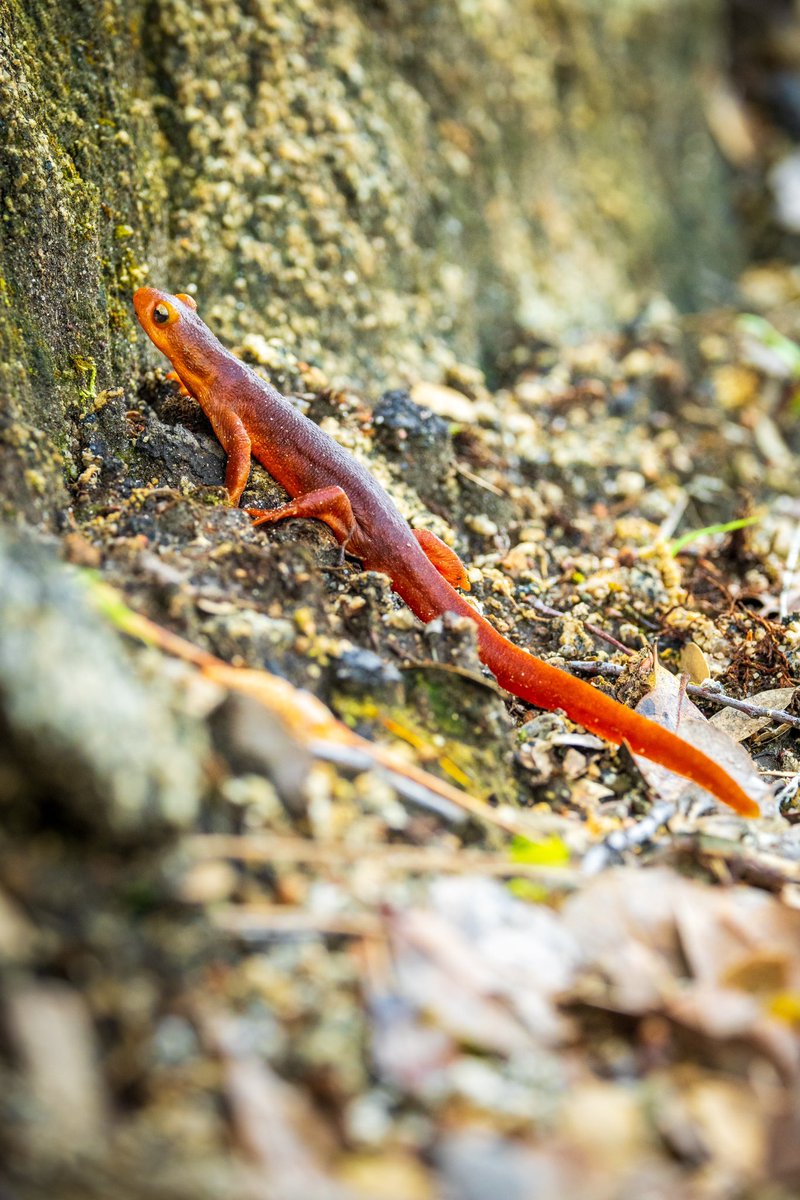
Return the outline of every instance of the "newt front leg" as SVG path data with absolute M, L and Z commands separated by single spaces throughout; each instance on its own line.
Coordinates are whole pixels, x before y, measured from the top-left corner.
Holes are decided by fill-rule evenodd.
M 245 508 L 253 520 L 253 526 L 294 518 L 314 519 L 322 521 L 330 527 L 340 545 L 342 559 L 357 526 L 349 499 L 341 487 L 333 485 L 308 492 L 274 509 Z M 217 438 L 227 455 L 225 482 L 232 506 L 238 506 L 250 475 L 252 460 L 252 443 L 246 428 L 239 416 L 228 407 L 209 406 L 211 423 Z M 178 383 L 182 396 L 192 396 L 176 372 L 170 372 L 167 378 Z
M 329 526 L 340 544 L 341 560 L 356 529 L 356 524 L 349 498 L 341 487 L 332 485 L 302 495 L 273 510 L 253 509 L 249 508 L 245 510 L 253 519 L 253 526 L 280 521 L 289 518 L 303 518 L 321 520 Z

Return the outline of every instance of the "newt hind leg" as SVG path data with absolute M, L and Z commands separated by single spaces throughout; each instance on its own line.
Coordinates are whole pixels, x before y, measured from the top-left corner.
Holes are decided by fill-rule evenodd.
M 470 584 L 465 567 L 454 551 L 429 530 L 420 529 L 412 531 L 416 539 L 426 556 L 443 577 L 453 586 L 466 590 L 470 590 Z
M 340 544 L 342 560 L 345 551 L 356 530 L 356 524 L 349 498 L 340 486 L 329 486 L 302 495 L 275 509 L 269 510 L 249 508 L 245 510 L 253 519 L 254 527 L 262 524 L 273 523 L 289 518 L 303 518 L 320 520 L 327 524 Z

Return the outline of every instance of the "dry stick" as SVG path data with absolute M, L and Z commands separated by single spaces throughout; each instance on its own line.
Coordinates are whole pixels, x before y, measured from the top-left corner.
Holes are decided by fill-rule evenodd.
M 689 495 L 682 490 L 670 511 L 660 525 L 657 536 L 656 542 L 669 542 L 673 537 L 683 517 L 689 502 Z
M 625 853 L 654 841 L 659 829 L 667 825 L 675 814 L 678 805 L 670 801 L 661 801 L 654 804 L 649 813 L 626 828 L 614 831 L 601 842 L 590 847 L 583 859 L 581 870 L 584 875 L 592 875 L 598 873 L 614 863 L 623 861 Z
M 755 704 L 749 701 L 739 700 L 700 686 L 689 684 L 685 689 L 691 696 L 717 703 L 721 706 L 733 708 L 755 718 L 766 718 L 778 724 L 787 724 L 800 729 L 800 717 L 785 710 L 770 708 Z M 567 668 L 579 674 L 587 674 L 613 679 L 618 678 L 625 669 L 622 665 L 613 663 L 603 663 L 584 660 L 572 660 L 565 664 Z
M 785 710 L 767 708 L 747 701 L 738 700 L 715 691 L 688 683 L 686 690 L 689 695 L 705 700 L 713 701 L 724 707 L 734 708 L 752 717 L 764 717 L 778 724 L 788 724 L 800 729 L 800 717 L 794 715 Z M 604 663 L 587 660 L 572 660 L 564 664 L 568 669 L 580 674 L 587 674 L 613 679 L 618 678 L 625 669 L 622 665 L 614 663 Z M 636 652 L 620 642 L 610 634 L 594 625 L 584 622 L 584 627 L 588 632 L 629 656 Z M 562 618 L 567 614 L 536 599 L 532 599 L 528 602 L 535 610 L 547 616 L 558 618 Z
M 791 589 L 794 585 L 797 571 L 798 561 L 800 557 L 800 521 L 795 525 L 787 557 L 782 579 L 782 586 L 779 601 L 779 617 L 784 620 L 788 615 L 788 600 Z
M 606 642 L 614 648 L 628 655 L 633 655 L 635 651 L 626 646 L 610 634 L 598 627 L 587 622 L 583 622 L 584 628 L 595 637 Z M 569 615 L 552 607 L 537 599 L 532 599 L 527 602 L 538 612 L 551 617 L 562 618 Z
M 471 471 L 462 464 L 457 462 L 455 466 L 457 473 L 484 489 L 499 497 L 505 496 L 504 491 L 489 481 Z
M 105 585 L 95 584 L 93 590 L 95 601 L 119 630 L 199 668 L 205 676 L 224 687 L 250 696 L 276 715 L 296 738 L 308 747 L 314 756 L 359 770 L 376 769 L 384 773 L 390 783 L 400 794 L 419 804 L 424 794 L 433 799 L 439 815 L 445 815 L 449 806 L 453 813 L 470 815 L 487 824 L 499 827 L 512 834 L 531 833 L 531 822 L 510 810 L 496 809 L 413 765 L 407 763 L 390 749 L 362 738 L 337 719 L 317 697 L 265 671 L 234 667 L 125 605 L 114 590 Z
M 364 847 L 336 842 L 314 842 L 307 838 L 265 834 L 230 835 L 220 834 L 197 834 L 188 840 L 188 852 L 201 859 L 225 858 L 248 863 L 290 863 L 332 867 L 364 863 L 372 867 L 409 872 L 452 872 L 460 874 L 479 874 L 494 877 L 525 877 L 548 886 L 569 889 L 575 886 L 578 878 L 577 872 L 569 868 L 522 862 L 515 863 L 506 857 L 461 849 L 456 852 L 419 847 L 397 846 L 372 847 L 365 859 Z
M 325 913 L 318 914 L 298 907 L 264 904 L 226 905 L 213 908 L 209 914 L 210 921 L 219 930 L 245 938 L 299 936 L 307 935 L 322 936 L 341 936 L 358 938 L 379 936 L 383 929 L 383 923 L 377 913 L 367 912 L 335 914 Z

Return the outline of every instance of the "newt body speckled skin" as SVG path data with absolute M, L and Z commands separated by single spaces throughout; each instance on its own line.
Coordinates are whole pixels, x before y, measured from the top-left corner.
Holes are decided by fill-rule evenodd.
M 233 506 L 239 503 L 254 455 L 294 499 L 274 510 L 249 510 L 255 525 L 297 516 L 325 520 L 346 552 L 359 558 L 367 569 L 383 572 L 390 577 L 394 589 L 424 623 L 450 610 L 467 617 L 476 624 L 480 656 L 503 688 L 545 710 L 561 709 L 573 720 L 616 745 L 624 742 L 634 751 L 697 783 L 743 815 L 757 816 L 759 807 L 717 763 L 674 734 L 587 684 L 512 644 L 459 595 L 454 586 L 468 587 L 465 571 L 456 554 L 431 534 L 412 530 L 383 488 L 350 454 L 220 344 L 197 314 L 194 299 L 184 294 L 173 295 L 151 288 L 141 288 L 133 296 L 137 317 L 153 343 L 170 359 L 182 387 L 200 403 L 228 457 L 225 481 Z

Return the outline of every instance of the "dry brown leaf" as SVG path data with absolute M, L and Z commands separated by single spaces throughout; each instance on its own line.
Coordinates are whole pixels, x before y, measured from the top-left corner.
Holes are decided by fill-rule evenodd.
M 583 1082 L 567 1096 L 561 1115 L 560 1129 L 563 1136 L 594 1165 L 605 1171 L 619 1174 L 633 1161 L 654 1148 L 655 1138 L 642 1106 L 636 1095 L 618 1087 L 614 1082 L 599 1081 Z
M 322 1123 L 302 1092 L 278 1077 L 257 1052 L 257 1042 L 246 1020 L 227 1016 L 214 1016 L 198 1009 L 198 1022 L 206 1039 L 219 1055 L 223 1072 L 223 1085 L 239 1147 L 259 1170 L 269 1187 L 267 1196 L 282 1200 L 354 1200 L 352 1191 L 343 1187 L 328 1174 L 324 1160 L 333 1151 L 327 1127 Z
M 689 642 L 681 649 L 679 664 L 682 672 L 688 675 L 692 683 L 700 685 L 710 678 L 710 669 L 705 655 L 699 646 L 694 642 Z
M 107 1133 L 108 1106 L 92 1021 L 84 999 L 68 985 L 52 982 L 26 984 L 10 990 L 5 1007 L 11 1043 L 22 1068 L 30 1104 L 38 1120 L 29 1126 L 36 1134 L 42 1155 L 73 1155 L 81 1151 L 96 1149 Z
M 636 706 L 636 711 L 672 731 L 716 762 L 760 805 L 771 795 L 770 785 L 761 777 L 750 755 L 722 729 L 708 721 L 687 695 L 682 678 L 671 674 L 655 657 L 652 670 L 654 683 L 650 691 L 644 695 Z M 711 794 L 686 781 L 666 768 L 636 755 L 637 766 L 650 787 L 664 800 L 676 801 L 691 790 L 699 791 L 713 801 Z
M 430 1173 L 412 1156 L 399 1150 L 378 1154 L 351 1154 L 339 1162 L 339 1178 L 362 1200 L 436 1200 L 437 1194 Z
M 772 1062 L 785 1080 L 796 1080 L 800 1066 L 800 1047 L 796 1033 L 784 1024 L 771 1018 L 757 1000 L 747 994 L 729 989 L 701 985 L 676 996 L 668 1007 L 667 1014 L 675 1021 L 715 1041 L 724 1042 L 747 1042 Z
M 704 1072 L 693 1066 L 686 1066 L 664 1076 L 660 1082 L 664 1090 L 656 1103 L 656 1121 L 660 1132 L 680 1156 L 707 1164 L 704 1174 L 709 1175 L 709 1166 L 720 1183 L 713 1195 L 736 1193 L 745 1178 L 757 1179 L 765 1164 L 766 1154 L 764 1114 L 753 1100 L 752 1087 L 744 1081 L 722 1079 Z
M 478 422 L 478 414 L 475 403 L 462 393 L 448 386 L 424 381 L 420 381 L 413 386 L 410 394 L 414 403 L 429 409 L 444 418 L 473 427 Z
M 465 876 L 455 879 L 439 879 L 429 889 L 429 906 L 391 916 L 389 925 L 397 980 L 404 999 L 433 1018 L 457 1040 L 505 1053 L 561 1039 L 566 1025 L 554 1006 L 555 997 L 571 986 L 579 960 L 578 946 L 555 913 L 514 898 L 503 885 L 485 878 Z
M 742 711 L 731 708 L 724 708 L 711 717 L 709 723 L 722 731 L 736 742 L 741 742 L 771 724 L 772 720 L 769 716 L 750 716 Z M 747 698 L 750 703 L 765 708 L 787 710 L 790 706 L 796 689 L 792 687 L 765 690 Z
M 714 1040 L 746 1039 L 770 1057 L 784 1076 L 793 1076 L 800 1065 L 800 1039 L 794 1024 L 776 1019 L 770 1003 L 775 996 L 800 990 L 800 914 L 767 893 L 745 888 L 716 889 L 683 878 L 666 869 L 642 870 L 625 868 L 600 876 L 581 893 L 567 899 L 561 912 L 567 929 L 577 938 L 593 983 L 591 1001 L 598 1006 L 631 1013 L 660 1012 Z
M 0 891 L 0 961 L 20 963 L 29 960 L 33 955 L 36 944 L 37 931 L 16 903 L 8 895 L 5 891 Z

